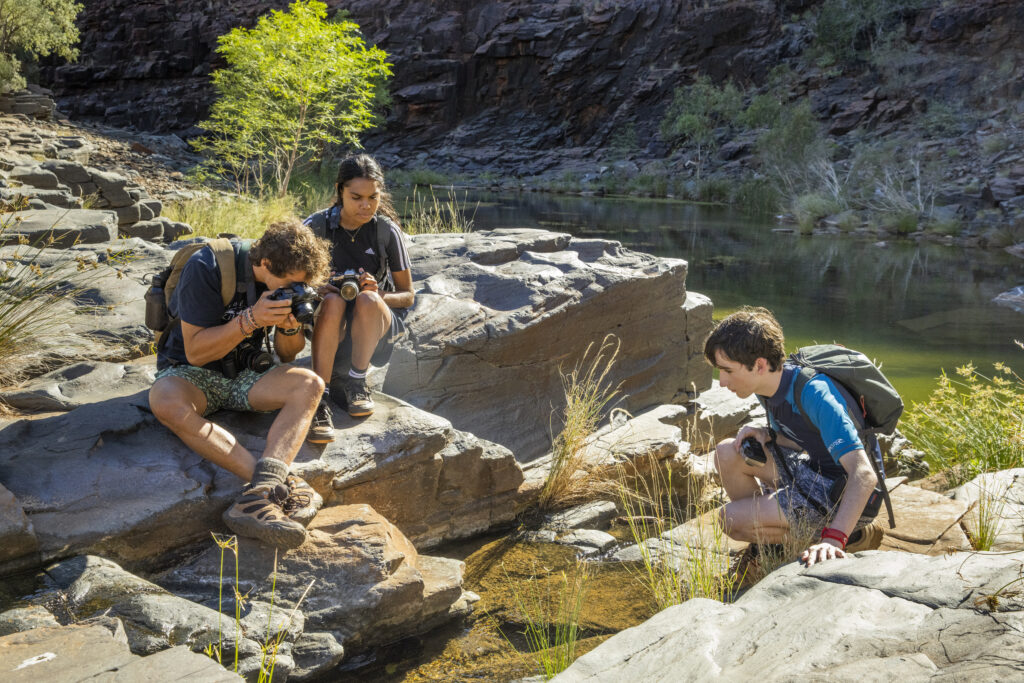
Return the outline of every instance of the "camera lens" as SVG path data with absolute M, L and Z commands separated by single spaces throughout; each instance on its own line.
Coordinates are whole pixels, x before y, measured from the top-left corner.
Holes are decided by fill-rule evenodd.
M 292 312 L 297 321 L 304 324 L 312 323 L 314 318 L 314 308 L 313 304 L 307 301 L 303 301 L 294 304 Z

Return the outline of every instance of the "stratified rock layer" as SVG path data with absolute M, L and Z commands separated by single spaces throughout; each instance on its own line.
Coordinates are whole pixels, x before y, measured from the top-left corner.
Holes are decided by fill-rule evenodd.
M 145 393 L 95 402 L 56 417 L 13 422 L 0 429 L 0 477 L 28 517 L 43 561 L 85 552 L 99 554 L 132 567 L 153 563 L 168 551 L 207 537 L 210 530 L 223 530 L 219 515 L 242 488 L 239 479 L 201 459 L 150 414 Z M 421 548 L 469 535 L 514 518 L 522 473 L 509 450 L 453 429 L 448 421 L 386 396 L 378 396 L 377 412 L 359 423 L 340 413 L 336 418 L 337 440 L 325 448 L 303 445 L 294 466 L 330 504 L 373 504 Z M 273 416 L 223 412 L 213 415 L 258 457 Z M 12 512 L 11 533 L 26 535 Z M 31 553 L 30 538 L 23 549 Z
M 649 256 L 622 248 L 620 243 L 593 239 L 575 239 L 565 234 L 523 229 L 491 231 L 461 235 L 414 235 L 409 241 L 417 292 L 416 305 L 408 317 L 409 344 L 395 352 L 384 389 L 422 408 L 450 419 L 458 427 L 511 448 L 521 462 L 535 458 L 550 448 L 552 433 L 562 428 L 560 411 L 565 402 L 561 371 L 569 372 L 589 348 L 592 361 L 606 335 L 613 334 L 622 343 L 608 379 L 612 388 L 621 381 L 622 406 L 632 413 L 709 387 L 712 369 L 702 360 L 702 343 L 711 326 L 712 305 L 707 297 L 685 291 L 686 261 Z
M 732 605 L 700 598 L 666 609 L 643 624 L 617 634 L 581 658 L 554 680 L 560 683 L 579 681 L 620 681 L 789 680 L 800 679 L 857 680 L 878 679 L 907 681 L 972 679 L 1015 680 L 1024 676 L 1022 621 L 1024 602 L 1014 586 L 993 603 L 985 599 L 1019 576 L 1024 554 L 932 557 L 902 553 L 873 551 L 804 568 L 794 562 L 766 577 Z

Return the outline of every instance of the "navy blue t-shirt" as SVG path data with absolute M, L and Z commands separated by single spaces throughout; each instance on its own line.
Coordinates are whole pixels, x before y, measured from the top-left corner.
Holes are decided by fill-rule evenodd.
M 178 317 L 184 322 L 203 328 L 218 326 L 233 319 L 243 310 L 256 302 L 267 288 L 264 284 L 256 282 L 252 275 L 252 267 L 247 254 L 243 256 L 239 252 L 241 245 L 237 240 L 231 240 L 235 252 L 237 277 L 248 282 L 247 292 L 238 292 L 225 309 L 221 294 L 221 277 L 212 248 L 198 249 L 187 261 L 168 307 L 170 315 Z M 167 334 L 167 340 L 158 354 L 157 365 L 158 370 L 177 364 L 188 364 L 180 326 L 175 326 Z M 249 339 L 254 344 L 262 344 L 265 333 L 265 328 L 258 328 Z M 221 365 L 219 359 L 202 367 L 220 372 Z
M 874 437 L 866 447 L 859 433 L 858 426 L 851 417 L 847 405 L 857 405 L 852 396 L 845 389 L 823 374 L 818 374 L 806 383 L 801 394 L 801 404 L 816 429 L 807 424 L 797 407 L 794 395 L 796 376 L 799 368 L 786 360 L 778 391 L 765 401 L 770 424 L 775 430 L 801 446 L 810 456 L 818 471 L 831 478 L 844 474 L 845 470 L 839 462 L 840 458 L 850 452 L 863 448 L 878 460 L 880 456 Z

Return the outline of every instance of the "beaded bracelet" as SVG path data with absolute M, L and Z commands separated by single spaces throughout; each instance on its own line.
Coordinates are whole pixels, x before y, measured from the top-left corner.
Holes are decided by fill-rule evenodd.
M 829 539 L 834 540 L 840 543 L 841 549 L 845 550 L 848 540 L 848 536 L 839 530 L 834 528 L 825 527 L 821 533 L 821 540 Z
M 259 326 L 256 322 L 253 309 L 250 307 L 244 310 L 244 314 L 246 315 L 247 321 L 249 325 L 252 329 L 251 331 L 255 331 Z

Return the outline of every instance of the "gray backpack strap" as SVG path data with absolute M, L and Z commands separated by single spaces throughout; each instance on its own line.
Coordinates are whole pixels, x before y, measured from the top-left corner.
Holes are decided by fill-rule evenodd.
M 389 270 L 388 267 L 387 246 L 391 233 L 391 226 L 392 222 L 388 219 L 383 219 L 378 217 L 376 220 L 378 251 L 380 258 L 380 265 L 375 277 L 378 283 L 384 282 L 388 275 Z M 388 280 L 392 287 L 394 283 Z

